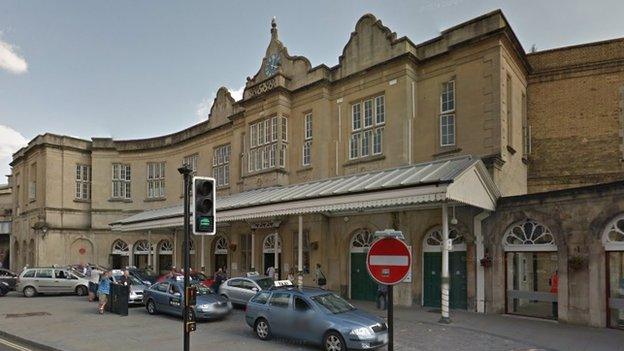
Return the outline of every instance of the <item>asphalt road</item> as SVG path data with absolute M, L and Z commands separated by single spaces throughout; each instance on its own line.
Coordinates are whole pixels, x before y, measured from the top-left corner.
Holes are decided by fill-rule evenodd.
M 0 338 L 0 351 L 43 351 L 42 349 L 36 348 L 25 344 L 11 338 L 1 337 Z

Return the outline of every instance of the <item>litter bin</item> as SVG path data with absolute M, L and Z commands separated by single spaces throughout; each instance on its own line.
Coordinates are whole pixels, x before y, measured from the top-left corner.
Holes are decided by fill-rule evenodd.
M 116 284 L 111 284 L 110 287 L 109 303 L 107 305 L 110 312 L 124 316 L 128 316 L 128 307 L 129 291 L 129 287 L 127 286 Z

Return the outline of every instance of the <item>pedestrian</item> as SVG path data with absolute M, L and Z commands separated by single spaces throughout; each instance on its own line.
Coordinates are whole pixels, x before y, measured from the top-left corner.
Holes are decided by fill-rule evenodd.
M 387 300 L 388 294 L 388 290 L 387 285 L 383 284 L 378 284 L 377 295 L 376 303 L 377 309 L 382 309 L 381 305 L 383 304 L 383 310 L 387 310 L 388 298 Z
M 272 266 L 271 266 L 267 268 L 266 273 L 267 276 L 273 279 L 275 278 L 275 268 Z
M 287 277 L 288 280 L 292 283 L 296 282 L 295 281 L 295 272 L 294 267 L 291 267 L 289 270 Z
M 104 314 L 104 310 L 107 303 L 110 292 L 110 285 L 111 281 L 110 279 L 111 275 L 110 271 L 106 271 L 103 275 L 101 281 L 100 279 L 97 292 L 99 301 L 98 307 L 98 311 L 100 314 Z
M 559 280 L 558 275 L 558 270 L 555 270 L 553 274 L 551 276 L 549 280 L 550 290 L 551 293 L 555 295 L 555 299 L 552 303 L 552 314 L 554 320 L 558 319 L 558 304 L 557 300 L 558 288 L 558 284 Z
M 327 283 L 326 278 L 323 272 L 322 273 L 321 264 L 317 262 L 316 267 L 315 275 L 316 277 L 316 281 L 319 288 L 324 289 Z
M 126 286 L 130 286 L 131 284 L 131 280 L 129 274 L 129 270 L 125 269 L 127 270 L 124 270 L 124 274 L 122 276 L 119 281 L 119 284 Z
M 224 280 L 224 276 L 223 273 L 222 268 L 219 268 L 215 274 L 214 276 L 214 280 L 212 288 L 215 293 L 217 293 L 219 289 L 220 286 Z

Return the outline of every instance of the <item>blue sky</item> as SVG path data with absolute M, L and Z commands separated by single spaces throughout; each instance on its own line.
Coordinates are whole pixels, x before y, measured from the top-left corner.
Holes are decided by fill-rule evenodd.
M 437 36 L 441 30 L 498 8 L 502 9 L 526 50 L 535 44 L 539 50 L 624 36 L 621 15 L 624 11 L 624 1 L 577 1 L 573 0 L 525 1 L 428 0 L 418 1 L 161 1 L 16 1 L 0 0 L 0 184 L 6 180 L 1 176 L 10 172 L 8 165 L 11 153 L 39 133 L 50 132 L 80 137 L 107 136 L 123 139 L 150 137 L 177 131 L 198 122 L 203 118 L 218 88 L 222 86 L 239 91 L 247 77 L 256 73 L 269 40 L 270 19 L 276 15 L 280 38 L 292 54 L 305 55 L 314 64 L 334 66 L 358 18 L 370 11 L 399 36 L 406 36 L 418 43 Z

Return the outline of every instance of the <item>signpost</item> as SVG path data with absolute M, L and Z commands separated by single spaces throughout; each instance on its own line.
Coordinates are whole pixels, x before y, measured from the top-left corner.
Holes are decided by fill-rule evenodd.
M 393 351 L 393 286 L 403 281 L 407 276 L 410 270 L 412 259 L 410 250 L 403 240 L 402 232 L 390 230 L 380 231 L 374 234 L 380 238 L 373 243 L 368 252 L 366 262 L 368 272 L 375 281 L 388 286 L 388 304 L 387 308 L 388 330 L 389 337 L 388 344 L 388 350 Z

